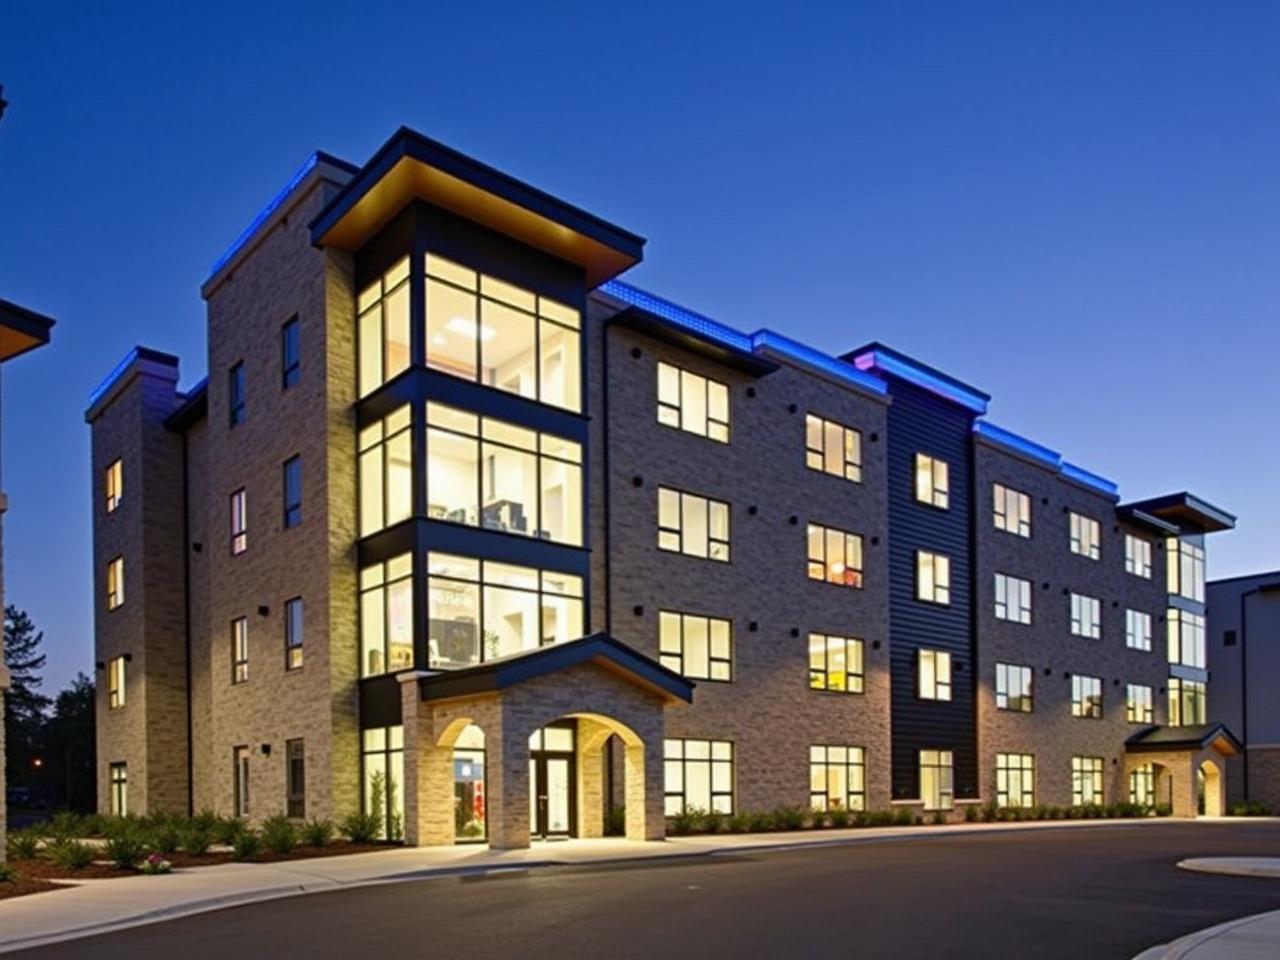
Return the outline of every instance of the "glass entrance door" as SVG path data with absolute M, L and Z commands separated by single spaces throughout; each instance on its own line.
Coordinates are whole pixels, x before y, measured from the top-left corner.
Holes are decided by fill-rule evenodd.
M 530 827 L 532 836 L 542 838 L 566 838 L 573 835 L 576 808 L 574 754 L 575 729 L 571 726 L 553 725 L 536 732 L 530 739 L 529 783 L 530 793 Z

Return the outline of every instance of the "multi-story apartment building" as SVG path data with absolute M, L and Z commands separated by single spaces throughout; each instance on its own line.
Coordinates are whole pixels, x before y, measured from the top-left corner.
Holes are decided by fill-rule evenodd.
M 21 354 L 45 345 L 49 342 L 54 320 L 6 300 L 0 299 L 0 363 L 6 362 Z M 4 661 L 4 651 L 0 645 L 0 864 L 5 860 L 7 808 L 4 714 L 5 691 L 9 688 L 10 676 Z M 0 612 L 4 609 L 5 603 L 3 574 L 3 549 L 0 543 Z M 8 496 L 0 491 L 0 521 L 8 509 Z M 0 113 L 3 113 L 3 101 L 0 99 Z
M 624 807 L 628 837 L 661 837 L 666 816 L 694 807 L 735 813 L 784 805 L 948 811 L 963 803 L 1169 802 L 1189 815 L 1199 764 L 1219 770 L 1232 741 L 1187 728 L 1186 684 L 1204 683 L 1203 630 L 1167 657 L 1164 633 L 1198 601 L 1166 583 L 1166 554 L 1203 583 L 1202 535 L 1230 520 L 1187 493 L 1121 505 L 1114 485 L 987 421 L 984 393 L 877 342 L 831 357 L 769 329 L 746 334 L 618 280 L 643 255 L 643 239 L 403 128 L 361 168 L 316 153 L 216 264 L 202 291 L 209 309 L 208 381 L 179 393 L 177 359 L 139 348 L 93 393 L 87 418 L 92 425 L 98 619 L 100 792 L 106 810 L 214 808 L 247 816 L 341 814 L 363 806 L 413 844 L 487 837 L 494 846 L 526 846 L 531 836 L 600 835 L 608 807 Z

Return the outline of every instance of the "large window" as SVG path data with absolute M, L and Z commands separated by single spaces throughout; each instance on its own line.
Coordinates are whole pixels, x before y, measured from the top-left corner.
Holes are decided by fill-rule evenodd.
M 581 410 L 580 316 L 576 309 L 428 253 L 426 260 L 426 317 L 427 365 L 447 373 L 575 412 Z
M 283 463 L 283 525 L 285 529 L 298 526 L 302 519 L 302 462 L 300 456 L 294 456 Z
M 128 795 L 128 768 L 126 762 L 113 762 L 109 764 L 110 810 L 111 815 L 118 817 L 124 817 L 129 814 Z
M 672 817 L 688 810 L 710 811 L 727 814 L 733 814 L 734 796 L 733 743 L 729 741 L 696 739 L 665 739 L 664 747 L 665 814 Z
M 294 316 L 281 327 L 281 369 L 282 389 L 286 390 L 296 385 L 300 380 L 301 366 L 300 343 L 300 328 L 298 316 Z
M 404 791 L 404 755 L 403 726 L 367 729 L 362 732 L 362 800 L 364 812 L 376 818 L 379 826 L 378 835 L 381 839 L 402 840 L 404 835 L 403 795 Z
M 577 546 L 583 543 L 582 446 L 573 441 L 435 403 L 427 403 L 427 489 L 428 517 Z
M 916 556 L 917 560 L 916 599 L 947 606 L 950 602 L 950 558 L 942 554 L 917 549 Z
M 245 422 L 246 418 L 246 376 L 243 362 L 237 362 L 228 371 L 229 426 L 234 427 Z
M 810 747 L 810 803 L 813 810 L 822 811 L 841 809 L 855 811 L 865 810 L 865 755 L 863 747 L 849 746 L 815 745 Z
M 1126 609 L 1126 646 L 1133 649 L 1147 651 L 1152 650 L 1152 619 L 1151 614 L 1131 609 Z
M 728 444 L 730 435 L 729 416 L 729 391 L 725 384 L 660 361 L 657 366 L 657 418 L 660 423 Z
M 405 405 L 359 431 L 359 471 L 360 535 L 365 536 L 404 520 L 410 516 L 412 507 L 411 407 Z
M 123 605 L 125 596 L 124 589 L 124 557 L 118 557 L 108 562 L 107 569 L 106 599 L 108 610 L 114 610 Z
M 1101 639 L 1101 601 L 1097 598 L 1075 593 L 1070 593 L 1071 634 L 1093 639 Z
M 808 639 L 809 649 L 809 681 L 811 689 L 847 693 L 862 693 L 864 689 L 863 642 L 859 639 L 810 632 Z
M 1126 720 L 1130 723 L 1150 724 L 1154 722 L 1153 701 L 1153 692 L 1150 686 L 1134 684 L 1128 684 L 1126 695 Z
M 658 492 L 658 549 L 724 562 L 730 559 L 730 530 L 729 507 L 727 503 L 660 486 Z
M 1034 771 L 1034 755 L 1014 753 L 997 753 L 996 758 L 997 790 L 997 806 L 1004 807 L 1028 808 L 1035 806 Z
M 849 587 L 859 588 L 863 587 L 863 541 L 861 535 L 810 523 L 807 530 L 808 578 Z
M 1074 806 L 1099 805 L 1104 803 L 1103 775 L 1104 761 L 1102 757 L 1073 756 L 1071 761 L 1072 767 L 1072 802 Z
M 122 463 L 121 459 L 116 459 L 104 470 L 105 508 L 107 514 L 113 513 L 120 505 L 122 501 L 124 484 Z
M 230 626 L 231 666 L 231 683 L 236 684 L 246 682 L 249 676 L 248 618 L 241 617 L 232 620 Z
M 1198 668 L 1206 668 L 1206 646 L 1205 617 L 1197 614 L 1171 607 L 1167 612 L 1167 650 L 1169 663 Z
M 582 637 L 584 620 L 582 578 L 575 575 L 435 552 L 428 554 L 428 647 L 430 668 L 460 667 Z
M 413 611 L 412 554 L 404 554 L 387 561 L 361 569 L 359 585 L 360 593 L 361 675 L 366 677 L 410 668 L 414 665 L 413 642 Z
M 1101 540 L 1100 525 L 1097 520 L 1071 511 L 1070 516 L 1070 549 L 1072 553 L 1086 557 L 1093 560 L 1099 560 L 1101 553 Z
M 722 681 L 732 680 L 731 658 L 732 632 L 730 620 L 665 611 L 659 611 L 659 647 L 661 664 L 689 678 Z
M 286 601 L 284 609 L 285 613 L 285 670 L 293 670 L 301 668 L 304 662 L 304 638 L 303 601 L 299 596 Z
M 806 414 L 806 463 L 809 468 L 859 483 L 862 478 L 861 431 L 812 414 Z
M 952 700 L 952 664 L 950 652 L 928 649 L 920 649 L 917 656 L 918 668 L 918 695 L 921 699 L 947 701 Z
M 1145 807 L 1150 807 L 1156 805 L 1155 778 L 1154 764 L 1148 763 L 1140 766 L 1131 771 L 1129 777 L 1129 803 L 1139 804 Z
M 1101 719 L 1103 715 L 1102 690 L 1102 682 L 1100 678 L 1077 674 L 1073 674 L 1071 679 L 1072 683 L 1072 716 L 1082 718 Z
M 230 529 L 229 533 L 231 555 L 237 555 L 244 553 L 247 548 L 247 494 L 245 489 L 241 488 L 231 494 L 229 506 Z
M 951 810 L 954 803 L 953 774 L 953 753 L 949 750 L 924 749 L 919 752 L 919 769 L 921 798 L 925 810 Z
M 946 461 L 918 452 L 915 456 L 915 497 L 917 501 L 942 509 L 947 509 L 949 504 L 949 468 Z
M 996 704 L 998 709 L 1029 713 L 1033 711 L 1033 670 L 1029 667 L 1012 664 L 996 663 Z
M 1131 534 L 1125 534 L 1125 568 L 1127 573 L 1143 578 L 1150 579 L 1152 575 L 1152 542 Z
M 993 519 L 995 528 L 1028 539 L 1031 535 L 1031 501 L 1028 494 L 997 483 L 993 487 Z
M 110 659 L 107 664 L 109 695 L 109 709 L 117 709 L 126 706 L 126 658 L 121 656 Z
M 994 579 L 994 615 L 998 619 L 1029 625 L 1032 621 L 1031 607 L 1032 585 L 1029 580 L 995 572 Z
M 380 277 L 358 294 L 357 300 L 358 358 L 358 384 L 360 397 L 367 395 L 408 368 L 410 361 L 410 328 L 409 261 L 407 257 L 401 259 Z
M 1206 683 L 1174 677 L 1169 679 L 1168 692 L 1169 726 L 1189 726 L 1200 725 L 1206 723 L 1207 707 Z
M 1172 537 L 1167 540 L 1166 546 L 1168 570 L 1168 590 L 1170 594 L 1201 602 L 1205 600 L 1205 552 L 1202 546 L 1188 539 Z
M 286 815 L 291 818 L 305 818 L 306 811 L 305 743 L 303 739 L 292 739 L 285 742 L 286 782 Z

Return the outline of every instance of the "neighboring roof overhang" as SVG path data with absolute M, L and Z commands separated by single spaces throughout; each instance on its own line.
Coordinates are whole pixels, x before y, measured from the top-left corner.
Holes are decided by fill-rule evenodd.
M 55 320 L 9 301 L 0 299 L 0 361 L 5 361 L 48 343 Z
M 311 224 L 312 243 L 354 252 L 413 200 L 422 199 L 583 268 L 589 288 L 594 288 L 642 260 L 644 239 L 403 126 L 338 194 Z
M 439 700 L 497 692 L 525 681 L 588 663 L 593 663 L 619 675 L 670 703 L 691 702 L 694 684 L 641 653 L 609 636 L 599 633 L 573 641 L 551 645 L 511 655 L 459 670 L 431 674 L 418 680 L 422 701 Z
M 1135 524 L 1147 527 L 1154 532 L 1164 535 L 1176 535 L 1181 531 L 1177 525 L 1161 519 L 1146 511 L 1129 504 L 1118 506 L 1117 512 L 1121 518 Z
M 843 359 L 866 371 L 874 370 L 881 374 L 899 378 L 980 415 L 986 414 L 990 395 L 915 359 L 877 342 L 871 342 L 843 356 Z
M 761 376 L 776 371 L 780 365 L 749 351 L 744 351 L 725 344 L 722 339 L 713 337 L 695 329 L 676 325 L 670 319 L 640 307 L 629 307 L 609 318 L 609 322 L 619 324 L 694 353 L 700 354 L 712 360 L 753 376 Z
M 1190 750 L 1200 750 L 1211 747 L 1222 755 L 1237 755 L 1243 753 L 1244 749 L 1241 743 L 1222 722 L 1195 726 L 1152 726 L 1133 735 L 1126 740 L 1126 752 L 1148 752 Z
M 189 389 L 181 403 L 168 417 L 165 422 L 165 427 L 174 432 L 183 433 L 207 416 L 208 406 L 208 381 L 207 376 Z
M 1211 533 L 1235 528 L 1236 517 L 1188 492 L 1185 491 L 1122 505 L 1122 509 L 1136 510 L 1176 525 L 1181 532 Z

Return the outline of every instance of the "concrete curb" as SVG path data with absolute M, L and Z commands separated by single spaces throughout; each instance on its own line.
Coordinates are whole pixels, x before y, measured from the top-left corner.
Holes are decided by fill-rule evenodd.
M 1275 923 L 1277 927 L 1276 949 L 1280 954 L 1280 911 L 1272 911 L 1231 921 L 1201 930 L 1165 944 L 1154 946 L 1136 956 L 1133 960 L 1184 960 L 1193 956 L 1194 952 L 1218 939 L 1229 940 L 1243 928 L 1258 923 Z M 1232 948 L 1224 942 L 1215 951 L 1219 957 L 1228 957 Z
M 1184 870 L 1203 873 L 1263 878 L 1280 878 L 1280 858 L 1192 858 L 1180 861 L 1175 866 Z

